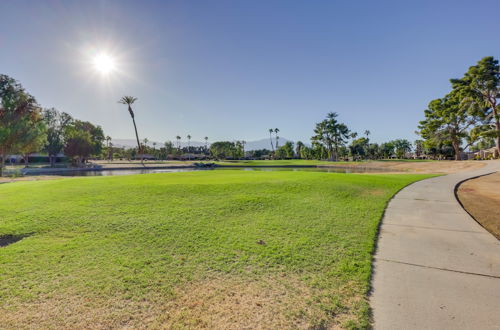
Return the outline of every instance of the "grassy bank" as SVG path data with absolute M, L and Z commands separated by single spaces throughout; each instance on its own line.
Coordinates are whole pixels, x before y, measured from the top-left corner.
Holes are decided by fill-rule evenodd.
M 367 289 L 369 284 L 371 257 L 377 226 L 386 203 L 395 192 L 411 182 L 427 177 L 423 175 L 353 175 L 312 172 L 280 172 L 211 171 L 112 177 L 73 178 L 39 182 L 19 182 L 0 185 L 0 236 L 13 235 L 25 238 L 0 249 L 0 323 L 7 328 L 36 326 L 44 328 L 63 327 L 67 328 L 166 327 L 254 328 L 264 325 L 268 328 L 280 328 L 322 326 L 365 327 L 368 323 Z
M 214 163 L 222 165 L 255 166 L 309 166 L 326 165 L 324 166 L 333 165 L 349 165 L 368 164 L 376 162 L 432 162 L 432 160 L 396 159 L 379 160 L 375 160 L 355 161 L 336 161 L 316 160 L 294 159 L 288 160 L 245 160 L 223 161 L 219 161 Z
M 240 160 L 228 161 L 230 160 L 214 162 L 217 164 L 223 165 L 254 166 L 307 166 L 326 165 L 334 163 L 337 164 L 344 163 L 346 162 L 336 162 L 316 160 L 290 159 L 292 160 Z

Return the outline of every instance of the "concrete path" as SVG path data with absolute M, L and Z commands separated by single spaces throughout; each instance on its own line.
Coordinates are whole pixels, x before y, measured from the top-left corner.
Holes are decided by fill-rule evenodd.
M 477 223 L 465 212 L 455 198 L 454 191 L 456 185 L 466 179 L 500 170 L 500 161 L 490 161 L 484 168 L 430 179 L 415 183 L 400 191 L 389 204 L 382 222 L 374 264 L 373 291 L 370 299 L 374 315 L 375 329 L 500 329 L 500 242 Z

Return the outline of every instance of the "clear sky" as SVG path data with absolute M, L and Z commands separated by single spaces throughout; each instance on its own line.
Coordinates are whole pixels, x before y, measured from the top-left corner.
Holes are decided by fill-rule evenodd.
M 268 128 L 280 127 L 280 135 L 293 140 L 309 141 L 315 123 L 323 119 L 327 112 L 335 111 L 350 128 L 360 133 L 368 129 L 376 142 L 397 138 L 416 139 L 414 132 L 428 102 L 445 94 L 449 88 L 449 78 L 458 77 L 484 56 L 500 57 L 500 1 L 421 0 L 409 1 L 304 1 L 283 0 L 227 1 L 90 1 L 0 1 L 0 72 L 18 79 L 44 107 L 55 107 L 78 118 L 99 124 L 112 138 L 134 138 L 133 128 L 126 108 L 116 102 L 124 94 L 138 97 L 135 109 L 140 136 L 157 141 L 174 140 L 175 136 L 191 134 L 198 142 L 208 135 L 210 141 L 243 139 L 248 141 L 267 137 Z M 108 75 L 97 74 L 91 60 L 99 53 L 108 53 L 116 59 L 116 70 Z

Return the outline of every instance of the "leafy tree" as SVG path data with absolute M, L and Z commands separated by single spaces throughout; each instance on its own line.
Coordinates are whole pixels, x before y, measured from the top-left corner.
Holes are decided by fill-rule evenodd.
M 296 144 L 296 154 L 298 158 L 303 158 L 302 155 L 302 150 L 305 146 L 303 142 L 299 141 Z
M 180 153 L 181 145 L 181 136 L 177 135 L 176 137 L 177 145 L 178 152 Z
M 238 150 L 236 143 L 227 141 L 218 141 L 220 142 L 215 142 L 211 144 L 210 149 L 211 156 L 217 159 L 238 158 L 238 154 L 239 156 L 242 150 Z
M 425 120 L 421 121 L 419 127 L 421 136 L 427 140 L 434 140 L 436 145 L 437 143 L 449 141 L 454 149 L 455 160 L 460 160 L 460 156 L 462 141 L 468 137 L 469 145 L 473 140 L 470 138 L 469 131 L 477 121 L 475 117 L 470 115 L 467 107 L 465 107 L 461 101 L 459 92 L 455 88 L 452 92 L 441 99 L 436 99 L 430 102 L 427 110 L 425 110 Z
M 415 152 L 416 156 L 420 156 L 424 154 L 425 149 L 424 148 L 424 141 L 422 140 L 417 140 L 414 142 L 415 148 Z
M 482 137 L 476 144 L 470 147 L 471 150 L 473 151 L 477 151 L 491 148 L 495 146 L 495 139 L 490 137 Z
M 267 149 L 259 149 L 257 150 L 252 150 L 247 152 L 248 156 L 252 158 L 260 158 L 271 155 L 272 151 Z
M 282 148 L 284 147 L 280 147 L 276 150 L 275 155 L 275 159 L 284 159 L 286 158 L 286 154 L 284 149 Z
M 316 124 L 316 127 L 314 131 L 315 135 L 310 139 L 317 150 L 320 146 L 325 147 L 329 160 L 336 160 L 339 155 L 339 147 L 344 146 L 350 136 L 350 132 L 346 125 L 337 121 L 338 113 L 332 112 L 327 114 L 327 118 L 321 122 Z M 320 151 L 323 157 L 324 152 Z
M 141 146 L 138 133 L 136 124 L 135 120 L 135 116 L 131 106 L 137 99 L 136 97 L 128 96 L 123 96 L 119 101 L 119 103 L 124 104 L 128 106 L 128 110 L 133 122 L 136 138 L 138 149 L 138 153 L 144 154 L 143 153 L 141 149 Z M 141 163 L 143 160 L 143 158 L 141 158 Z
M 493 57 L 490 56 L 482 58 L 476 65 L 470 67 L 462 79 L 451 79 L 453 87 L 461 91 L 467 98 L 465 101 L 471 105 L 471 112 L 492 123 L 490 129 L 482 130 L 481 135 L 496 138 L 497 156 L 500 155 L 500 104 L 499 100 L 500 96 L 500 66 L 498 61 Z
M 76 120 L 67 126 L 64 133 L 66 142 L 64 149 L 65 154 L 74 161 L 77 165 L 81 165 L 88 157 L 95 155 L 99 155 L 101 152 L 104 139 L 105 139 L 104 134 L 100 126 L 94 126 L 92 123 L 78 120 Z
M 369 159 L 378 159 L 380 158 L 382 154 L 381 153 L 380 146 L 376 143 L 372 143 L 368 144 L 366 152 Z
M 314 152 L 312 148 L 305 146 L 303 146 L 300 151 L 300 158 L 304 159 L 308 159 L 309 160 L 314 158 Z
M 315 159 L 321 160 L 322 159 L 328 159 L 329 157 L 329 150 L 321 143 L 313 140 L 312 143 L 312 151 L 311 149 L 312 157 Z
M 387 159 L 388 158 L 392 157 L 394 154 L 395 145 L 394 144 L 391 140 L 390 142 L 382 143 L 380 146 L 382 156 Z
M 275 137 L 275 149 L 277 150 L 279 146 L 279 138 L 278 134 L 280 130 L 277 128 L 274 129 Z
M 55 164 L 56 156 L 63 150 L 65 142 L 64 141 L 64 133 L 66 126 L 70 124 L 74 119 L 68 114 L 64 112 L 60 112 L 53 108 L 49 109 L 45 109 L 43 112 L 44 121 L 47 128 L 47 138 L 46 143 L 44 148 L 47 152 L 49 157 L 50 165 L 53 167 Z
M 169 158 L 168 157 L 168 155 L 173 154 L 174 149 L 173 144 L 171 141 L 167 141 L 164 143 L 165 153 L 165 159 Z
M 406 153 L 411 151 L 412 146 L 411 142 L 405 139 L 399 139 L 392 141 L 392 142 L 394 146 L 396 155 L 398 159 L 403 159 Z
M 424 140 L 423 145 L 425 154 L 430 155 L 434 159 L 443 159 L 447 157 L 451 157 L 454 156 L 454 151 L 451 145 L 450 141 L 441 141 L 433 139 Z
M 231 150 L 231 157 L 235 159 L 243 158 L 244 156 L 244 145 L 247 143 L 244 141 L 238 141 L 234 142 L 234 144 L 235 148 Z
M 241 157 L 245 157 L 245 146 L 247 142 L 243 140 L 241 142 L 240 140 L 241 148 Z
M 111 140 L 112 140 L 110 136 L 106 136 L 105 138 L 106 142 L 106 151 L 107 155 L 105 157 L 109 160 L 107 161 L 111 161 L 113 154 L 113 152 L 111 146 Z
M 34 97 L 27 93 L 23 87 L 14 79 L 6 75 L 0 75 L 0 155 L 1 159 L 0 166 L 0 177 L 2 173 L 6 157 L 10 153 L 21 151 L 29 145 L 33 143 L 34 136 L 38 133 L 43 134 L 42 131 L 36 128 L 42 117 L 41 110 Z
M 289 141 L 287 141 L 283 146 L 279 147 L 276 151 L 276 158 L 281 159 L 290 159 L 294 157 L 294 148 L 293 150 L 294 145 L 293 142 Z
M 43 147 L 46 142 L 47 136 L 47 128 L 43 119 L 41 115 L 35 123 L 34 121 L 31 129 L 23 139 L 23 142 L 18 149 L 24 157 L 25 167 L 28 167 L 29 160 L 29 156 L 31 153 L 39 151 Z
M 367 154 L 368 145 L 369 139 L 363 137 L 358 139 L 353 140 L 350 146 L 349 147 L 350 152 L 353 157 L 354 160 L 358 160 L 364 158 Z

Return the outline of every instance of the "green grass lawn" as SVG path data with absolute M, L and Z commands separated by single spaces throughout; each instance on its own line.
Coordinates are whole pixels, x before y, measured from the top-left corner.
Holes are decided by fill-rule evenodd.
M 221 165 L 236 165 L 240 166 L 244 165 L 249 166 L 261 166 L 265 165 L 272 166 L 299 166 L 303 165 L 312 166 L 320 165 L 337 164 L 347 164 L 350 162 L 335 162 L 319 160 L 292 159 L 288 160 L 236 160 L 232 161 L 228 160 L 224 161 L 218 161 L 214 163 Z
M 281 328 L 341 326 L 348 328 L 363 328 L 369 324 L 367 295 L 371 268 L 371 260 L 378 223 L 388 200 L 405 185 L 430 176 L 420 175 L 369 175 L 298 172 L 201 171 L 197 172 L 152 174 L 112 177 L 71 178 L 47 181 L 0 184 L 0 237 L 8 235 L 24 235 L 24 239 L 0 249 L 0 325 L 6 328 L 120 328 L 124 327 L 177 328 L 207 327 L 212 328 Z
M 301 166 L 308 165 L 306 166 L 329 165 L 355 165 L 363 163 L 368 163 L 380 161 L 383 162 L 429 162 L 433 160 L 407 159 L 392 159 L 380 160 L 353 161 L 345 162 L 347 161 L 334 161 L 316 160 L 294 159 L 288 160 L 243 160 L 225 161 L 221 161 L 215 162 L 216 164 L 229 166 L 231 165 L 244 166 L 242 165 L 251 166 Z

